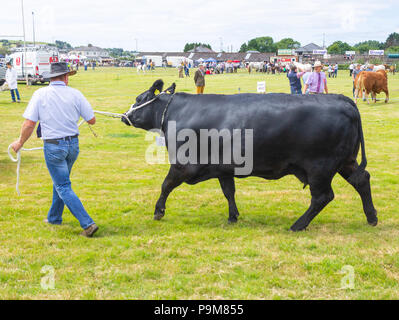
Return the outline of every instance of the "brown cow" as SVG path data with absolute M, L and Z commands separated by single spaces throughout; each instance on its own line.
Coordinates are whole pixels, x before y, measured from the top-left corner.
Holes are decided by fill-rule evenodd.
M 356 105 L 359 93 L 360 92 L 364 92 L 368 103 L 369 105 L 368 96 L 371 92 L 372 98 L 376 103 L 376 95 L 382 92 L 384 92 L 386 96 L 385 103 L 389 102 L 388 82 L 388 78 L 386 70 L 380 70 L 376 72 L 368 72 L 364 71 L 358 74 L 355 80 L 355 101 Z

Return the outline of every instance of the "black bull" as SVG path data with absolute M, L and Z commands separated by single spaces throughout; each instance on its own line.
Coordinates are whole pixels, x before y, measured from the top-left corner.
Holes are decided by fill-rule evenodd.
M 149 90 L 138 96 L 132 110 L 126 113 L 134 126 L 147 130 L 157 128 L 163 131 L 168 145 L 168 126 L 171 121 L 176 121 L 176 131 L 189 128 L 199 134 L 200 129 L 253 129 L 253 169 L 250 174 L 237 177 L 255 176 L 267 179 L 279 179 L 287 175 L 295 175 L 305 186 L 309 184 L 311 195 L 311 203 L 309 208 L 291 227 L 292 231 L 304 230 L 316 216 L 334 197 L 331 185 L 333 178 L 337 172 L 354 187 L 361 197 L 365 214 L 370 225 L 378 225 L 377 213 L 373 205 L 370 187 L 370 175 L 365 169 L 367 163 L 360 114 L 352 100 L 342 95 L 310 95 L 305 96 L 282 94 L 194 95 L 183 93 L 174 93 L 175 85 L 168 89 L 170 94 L 155 95 L 156 90 L 163 91 L 163 82 L 158 79 Z M 193 184 L 213 178 L 218 179 L 229 206 L 229 222 L 236 222 L 239 214 L 235 201 L 235 164 L 181 164 L 178 160 L 171 167 L 162 185 L 162 191 L 155 208 L 154 219 L 159 220 L 164 216 L 166 200 L 172 190 L 184 182 Z M 356 159 L 361 144 L 362 160 L 359 166 Z M 142 108 L 134 111 L 135 108 L 155 98 L 155 100 Z M 176 140 L 177 148 L 185 142 Z

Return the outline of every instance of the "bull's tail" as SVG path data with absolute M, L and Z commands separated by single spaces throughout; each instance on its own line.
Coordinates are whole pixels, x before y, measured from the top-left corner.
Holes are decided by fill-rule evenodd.
M 358 108 L 354 101 L 350 99 L 346 100 L 355 108 L 358 116 L 358 132 L 360 143 L 361 151 L 361 155 L 362 159 L 360 164 L 357 170 L 364 171 L 367 165 L 367 161 L 365 148 L 365 144 L 363 131 L 362 126 L 361 116 Z
M 367 161 L 365 147 L 364 136 L 362 126 L 361 117 L 359 112 L 359 119 L 358 130 L 360 139 L 361 149 L 362 155 L 361 153 L 362 159 L 360 165 L 359 164 L 359 169 L 363 171 L 366 167 L 367 165 Z

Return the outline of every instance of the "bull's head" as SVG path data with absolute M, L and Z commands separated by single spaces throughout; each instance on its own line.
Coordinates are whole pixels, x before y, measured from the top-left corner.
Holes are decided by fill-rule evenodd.
M 133 104 L 129 111 L 124 114 L 130 121 L 135 127 L 142 128 L 148 130 L 153 128 L 154 109 L 154 105 L 157 100 L 156 98 L 162 91 L 164 84 L 162 80 L 156 80 L 153 84 L 149 89 L 138 96 L 134 105 Z M 127 125 L 130 125 L 129 121 L 124 117 L 122 117 L 122 121 Z M 144 104 L 149 103 L 142 108 L 138 108 Z M 153 102 L 150 101 L 153 100 Z

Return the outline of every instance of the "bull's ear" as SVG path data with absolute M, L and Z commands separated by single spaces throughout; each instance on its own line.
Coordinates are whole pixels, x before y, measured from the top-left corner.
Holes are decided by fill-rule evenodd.
M 152 95 L 157 95 L 161 92 L 162 92 L 163 87 L 164 83 L 161 79 L 157 80 L 156 80 L 150 88 L 149 91 Z
M 174 82 L 169 88 L 165 90 L 166 92 L 170 94 L 174 94 L 175 93 L 176 85 Z

